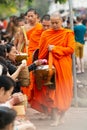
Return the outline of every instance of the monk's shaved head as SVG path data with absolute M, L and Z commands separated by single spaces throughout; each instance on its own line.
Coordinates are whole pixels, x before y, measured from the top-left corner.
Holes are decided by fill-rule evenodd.
M 57 18 L 62 20 L 60 13 L 56 12 L 55 12 L 51 14 L 50 18 Z
M 58 29 L 62 28 L 62 19 L 60 14 L 58 13 L 55 13 L 51 14 L 51 18 L 50 16 L 51 22 L 51 26 L 54 30 L 58 30 Z

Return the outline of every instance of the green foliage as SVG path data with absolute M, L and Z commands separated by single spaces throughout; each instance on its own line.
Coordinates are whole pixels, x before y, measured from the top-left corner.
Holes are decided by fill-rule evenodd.
M 29 0 L 27 1 L 32 2 L 34 0 Z
M 14 14 L 18 14 L 16 13 L 20 14 L 21 12 L 25 12 L 29 7 L 33 7 L 33 8 L 37 9 L 41 16 L 47 13 L 48 12 L 49 4 L 50 4 L 49 0 L 0 0 L 0 17 L 6 17 L 10 16 Z M 61 5 L 61 3 L 64 3 L 68 0 L 54 0 L 56 4 L 58 1 Z
M 10 5 L 14 3 L 14 0 L 0 0 L 0 4 Z
M 15 7 L 7 6 L 3 4 L 1 4 L 0 7 L 0 18 L 5 18 L 14 14 L 18 11 L 17 10 Z
M 59 2 L 61 4 L 66 2 L 68 0 L 55 0 L 55 3 Z
M 7 2 L 7 0 L 0 0 L 0 4 L 6 4 Z
M 12 4 L 10 3 L 17 1 L 15 0 L 0 0 L 0 4 Z M 25 0 L 23 1 L 33 2 L 33 0 Z M 19 1 L 21 0 L 17 0 Z
M 27 9 L 27 5 L 31 5 L 29 4 L 33 1 L 29 0 L 0 0 L 0 15 L 1 19 L 3 17 L 8 17 L 12 15 L 16 15 L 22 13 L 20 12 L 25 12 Z M 31 1 L 31 2 L 30 3 L 30 1 Z M 3 10 L 4 10 L 4 11 L 3 12 Z
M 0 17 L 3 18 L 10 16 L 16 13 L 17 11 L 16 5 L 14 1 L 15 0 L 0 0 Z
M 49 4 L 50 4 L 48 0 L 32 0 L 32 3 L 31 4 L 33 8 L 34 8 L 39 12 L 40 16 L 42 16 L 48 12 L 49 8 Z

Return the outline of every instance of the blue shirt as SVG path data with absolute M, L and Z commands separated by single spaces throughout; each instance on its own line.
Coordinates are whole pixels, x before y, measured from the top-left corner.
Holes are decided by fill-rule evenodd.
M 74 26 L 75 39 L 76 41 L 81 43 L 84 44 L 85 42 L 84 43 L 84 38 L 86 31 L 86 26 L 82 24 L 78 24 Z

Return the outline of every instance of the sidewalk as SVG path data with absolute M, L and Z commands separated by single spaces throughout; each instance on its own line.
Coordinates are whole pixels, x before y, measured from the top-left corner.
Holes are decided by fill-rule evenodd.
M 85 68 L 85 72 L 81 74 L 77 74 L 77 77 L 76 75 L 77 79 L 82 83 L 77 84 L 77 91 L 78 101 L 78 105 L 81 107 L 87 107 L 87 41 L 84 47 L 84 62 Z
M 77 74 L 77 79 L 78 79 L 85 85 L 87 85 L 87 77 L 86 79 L 87 75 L 87 40 L 84 47 L 84 63 L 85 69 L 85 73 L 79 74 Z

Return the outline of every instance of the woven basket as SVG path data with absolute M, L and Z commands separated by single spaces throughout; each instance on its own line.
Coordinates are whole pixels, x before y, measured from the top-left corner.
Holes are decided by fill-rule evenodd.
M 30 80 L 28 67 L 27 66 L 22 70 L 20 72 L 18 78 L 21 84 L 21 86 L 26 87 L 30 85 Z

